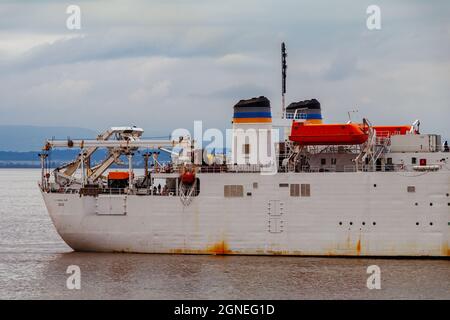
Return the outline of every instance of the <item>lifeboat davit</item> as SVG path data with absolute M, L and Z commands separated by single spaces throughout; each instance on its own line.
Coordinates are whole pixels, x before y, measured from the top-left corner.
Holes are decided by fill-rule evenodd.
M 358 124 L 309 124 L 301 122 L 294 122 L 292 125 L 291 134 L 289 138 L 291 141 L 296 142 L 301 145 L 357 145 L 365 143 L 368 138 L 368 134 L 366 130 Z

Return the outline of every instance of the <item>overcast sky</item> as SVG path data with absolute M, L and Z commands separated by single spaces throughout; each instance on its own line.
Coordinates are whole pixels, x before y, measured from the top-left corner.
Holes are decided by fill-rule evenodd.
M 135 124 L 146 129 L 147 134 L 167 134 L 177 127 L 191 127 L 194 120 L 203 120 L 208 127 L 226 128 L 230 126 L 233 105 L 240 99 L 264 95 L 271 100 L 273 109 L 280 109 L 280 43 L 285 40 L 288 51 L 288 102 L 316 98 L 321 102 L 326 122 L 347 121 L 347 111 L 359 109 L 358 117 L 367 117 L 375 124 L 408 124 L 421 118 L 423 131 L 441 133 L 450 139 L 450 1 L 400 1 L 244 0 L 70 1 L 0 1 L 0 124 L 19 124 L 53 126 L 77 126 L 99 130 L 110 126 Z M 66 9 L 71 3 L 81 7 L 81 30 L 67 30 L 66 25 Z M 381 8 L 381 30 L 368 30 L 366 26 L 366 8 L 374 3 Z

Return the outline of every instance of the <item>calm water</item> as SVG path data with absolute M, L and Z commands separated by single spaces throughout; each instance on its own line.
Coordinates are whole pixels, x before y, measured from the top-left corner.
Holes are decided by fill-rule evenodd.
M 214 299 L 416 299 L 450 299 L 450 260 L 360 259 L 286 257 L 240 257 L 122 254 L 74 253 L 58 236 L 47 214 L 37 187 L 40 170 L 28 169 L 20 170 L 0 169 L 0 299 Z M 81 269 L 81 290 L 67 290 L 66 285 L 66 270 L 69 265 L 78 265 Z M 374 264 L 381 268 L 381 290 L 369 290 L 366 286 L 366 267 Z

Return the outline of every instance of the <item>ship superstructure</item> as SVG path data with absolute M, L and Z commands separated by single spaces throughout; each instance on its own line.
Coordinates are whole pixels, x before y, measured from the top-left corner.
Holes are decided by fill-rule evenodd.
M 269 99 L 263 97 L 241 100 L 233 108 L 231 153 L 216 154 L 204 149 L 197 149 L 195 141 L 189 136 L 180 136 L 165 140 L 142 140 L 143 129 L 135 127 L 113 127 L 91 140 L 48 140 L 41 155 L 42 175 L 40 186 L 48 211 L 59 234 L 74 250 L 116 252 L 280 255 L 403 256 L 450 256 L 450 168 L 448 143 L 442 143 L 440 135 L 420 133 L 420 121 L 412 121 L 411 125 L 388 126 L 381 124 L 374 125 L 368 120 L 338 124 L 323 123 L 320 103 L 315 99 L 292 103 L 284 108 L 284 91 L 282 112 L 273 117 Z M 48 167 L 48 154 L 53 148 L 79 148 L 80 153 L 74 161 L 53 170 Z M 91 164 L 91 156 L 100 148 L 107 148 L 108 155 L 101 163 Z M 137 155 L 145 158 L 145 173 L 139 177 L 132 161 Z M 172 161 L 163 164 L 157 159 L 160 152 L 170 153 Z M 267 150 L 265 158 L 253 153 L 262 147 Z M 123 166 L 119 170 L 110 166 Z

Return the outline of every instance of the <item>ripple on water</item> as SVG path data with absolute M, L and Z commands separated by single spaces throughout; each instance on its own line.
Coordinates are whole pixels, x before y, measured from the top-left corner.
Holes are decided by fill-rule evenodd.
M 260 257 L 127 254 L 74 253 L 58 236 L 47 213 L 37 187 L 40 171 L 31 169 L 15 170 L 0 170 L 0 299 L 159 299 L 450 299 L 450 260 L 305 258 L 307 257 Z M 368 290 L 366 286 L 366 268 L 373 263 L 381 267 L 382 290 Z M 78 265 L 81 269 L 82 290 L 67 290 L 66 285 L 66 270 L 69 265 Z

